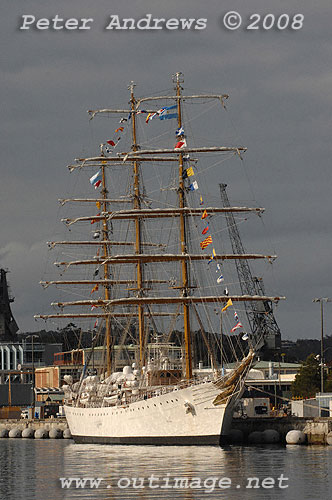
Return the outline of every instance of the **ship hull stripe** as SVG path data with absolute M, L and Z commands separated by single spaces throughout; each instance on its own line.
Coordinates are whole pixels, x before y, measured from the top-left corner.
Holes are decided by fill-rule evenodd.
M 177 445 L 181 446 L 186 445 L 212 445 L 219 446 L 222 442 L 222 438 L 225 436 L 217 435 L 207 435 L 203 436 L 171 436 L 131 437 L 120 437 L 86 436 L 72 436 L 76 444 L 103 444 L 136 445 L 168 445 L 172 446 Z

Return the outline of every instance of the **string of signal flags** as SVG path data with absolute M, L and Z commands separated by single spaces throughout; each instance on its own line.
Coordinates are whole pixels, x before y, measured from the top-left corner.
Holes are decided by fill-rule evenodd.
M 215 261 L 216 253 L 213 243 L 212 235 L 210 234 L 209 215 L 204 207 L 204 201 L 201 194 L 199 204 L 203 209 L 201 220 L 204 221 L 204 226 L 201 232 L 203 236 L 207 235 L 200 243 L 201 251 L 212 245 L 212 250 L 208 265 Z M 143 114 L 147 114 L 145 121 L 147 124 L 154 119 L 158 118 L 162 120 L 178 118 L 177 105 L 173 105 L 160 108 L 157 112 L 149 113 L 144 110 L 136 111 L 136 115 Z M 115 130 L 112 138 L 106 141 L 105 150 L 107 153 L 111 153 L 121 139 L 126 127 L 131 119 L 132 112 L 126 117 L 122 117 L 119 122 L 120 126 Z M 195 180 L 195 173 L 194 168 L 190 163 L 190 155 L 186 153 L 183 157 L 185 167 L 183 171 L 183 180 L 188 179 L 189 185 L 185 187 L 188 191 L 199 191 L 199 186 L 197 180 Z M 183 125 L 175 130 L 176 142 L 173 149 L 176 151 L 187 148 L 187 143 Z M 90 183 L 95 189 L 99 188 L 102 182 L 102 174 L 100 170 L 90 178 Z M 242 324 L 235 309 L 233 311 L 235 325 L 231 328 L 230 333 L 234 333 L 237 330 L 243 328 Z M 224 283 L 224 278 L 221 265 L 216 262 L 216 273 L 218 273 L 216 280 L 217 284 Z M 230 298 L 221 310 L 222 313 L 226 313 L 229 307 L 233 306 L 233 302 Z M 248 334 L 244 333 L 241 340 L 248 340 Z M 95 285 L 91 291 L 92 293 L 98 290 L 98 285 Z M 99 236 L 99 232 L 95 231 L 94 238 Z M 100 203 L 97 201 L 97 208 L 100 208 Z M 229 294 L 226 286 L 225 295 Z M 91 224 L 99 221 L 92 220 Z

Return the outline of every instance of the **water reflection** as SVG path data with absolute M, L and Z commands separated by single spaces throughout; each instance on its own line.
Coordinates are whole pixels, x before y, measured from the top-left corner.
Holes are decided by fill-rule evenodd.
M 47 498 L 54 500 L 60 500 L 63 496 L 61 489 L 58 487 L 56 479 L 63 473 L 63 454 L 65 446 L 65 441 L 58 441 L 19 439 L 0 439 L 0 500 L 39 500 Z
M 227 448 L 209 447 L 116 446 L 78 445 L 66 440 L 45 440 L 1 439 L 0 444 L 0 499 L 12 500 L 67 499 L 83 498 L 92 499 L 138 499 L 142 500 L 163 499 L 209 500 L 214 498 L 231 500 L 246 499 L 268 500 L 277 499 L 308 500 L 328 498 L 332 485 L 332 447 L 270 446 L 242 447 L 236 446 Z M 98 489 L 92 488 L 88 479 L 85 488 L 75 488 L 75 480 L 69 489 L 61 487 L 59 478 L 103 478 Z M 287 480 L 280 480 L 282 473 Z M 279 485 L 289 487 L 280 489 Z M 252 480 L 248 482 L 248 478 L 258 478 Z M 270 478 L 263 483 L 264 478 Z
M 98 476 L 104 478 L 99 495 L 95 497 L 89 496 L 88 492 L 80 496 L 90 498 L 129 498 L 152 499 L 156 498 L 173 499 L 227 498 L 233 500 L 250 498 L 263 499 L 301 499 L 325 498 L 331 484 L 327 474 L 332 472 L 331 460 L 332 452 L 331 448 L 261 446 L 255 447 L 232 447 L 228 448 L 204 447 L 138 447 L 130 446 L 106 447 L 78 445 L 71 445 L 65 449 L 65 462 L 74 475 L 81 476 L 93 461 L 93 469 L 99 471 Z M 201 489 L 174 488 L 176 478 L 187 479 L 192 486 L 195 478 L 201 478 Z M 220 489 L 217 482 L 215 489 L 211 491 L 213 484 L 212 478 L 229 478 L 232 486 L 228 489 Z M 144 488 L 134 488 L 135 482 L 132 478 L 144 478 Z M 160 488 L 151 488 L 149 481 L 152 475 L 160 480 L 152 483 Z M 274 478 L 265 484 L 265 488 L 261 487 L 263 478 Z M 258 478 L 258 488 L 256 482 L 248 483 L 250 477 Z M 76 465 L 72 464 L 75 457 L 79 459 Z M 161 488 L 168 483 L 172 488 Z M 127 481 L 122 478 L 130 478 L 130 486 Z M 275 487 L 270 488 L 272 483 L 275 479 Z M 253 488 L 245 488 L 249 483 Z M 285 479 L 280 481 L 282 473 Z

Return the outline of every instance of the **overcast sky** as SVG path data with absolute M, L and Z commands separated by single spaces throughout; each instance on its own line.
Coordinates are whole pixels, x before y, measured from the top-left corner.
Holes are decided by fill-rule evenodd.
M 79 155 L 92 152 L 104 137 L 92 136 L 86 113 L 87 109 L 127 104 L 127 84 L 133 79 L 137 84 L 137 93 L 145 95 L 171 87 L 171 74 L 180 70 L 185 74 L 185 86 L 195 90 L 225 92 L 230 94 L 227 114 L 241 144 L 247 146 L 245 184 L 239 179 L 239 191 L 231 174 L 224 174 L 210 182 L 228 182 L 230 199 L 240 202 L 255 202 L 266 208 L 265 220 L 266 236 L 279 258 L 274 267 L 273 279 L 267 278 L 266 287 L 288 299 L 277 306 L 276 315 L 284 339 L 320 338 L 319 304 L 312 304 L 313 297 L 332 297 L 331 177 L 332 89 L 331 1 L 323 0 L 318 4 L 308 0 L 270 1 L 169 0 L 105 1 L 70 0 L 51 2 L 27 0 L 23 3 L 7 0 L 0 22 L 1 62 L 1 205 L 0 266 L 10 270 L 9 279 L 15 300 L 12 310 L 22 332 L 45 328 L 44 323 L 33 321 L 33 314 L 49 311 L 49 298 L 37 283 L 43 278 L 47 249 L 44 242 L 53 238 L 52 229 L 57 228 L 57 198 L 68 194 L 69 174 L 65 166 Z M 111 14 L 139 19 L 150 13 L 155 17 L 208 19 L 205 30 L 113 31 L 104 29 Z M 222 25 L 223 14 L 231 10 L 239 11 L 246 27 L 249 14 L 304 15 L 303 27 L 298 30 L 226 30 Z M 56 13 L 65 18 L 94 18 L 90 31 L 45 30 L 19 30 L 23 14 L 52 19 Z M 332 334 L 332 303 L 325 306 L 325 334 Z M 257 237 L 257 252 L 262 241 Z

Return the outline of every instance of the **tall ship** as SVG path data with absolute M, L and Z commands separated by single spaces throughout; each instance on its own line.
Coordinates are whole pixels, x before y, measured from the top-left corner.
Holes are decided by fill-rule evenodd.
M 193 136 L 193 120 L 210 110 L 223 109 L 228 95 L 184 92 L 182 73 L 173 75 L 173 88 L 151 97 L 137 98 L 133 81 L 129 87 L 129 106 L 125 109 L 102 109 L 89 111 L 91 119 L 99 116 L 107 120 L 107 131 L 96 155 L 77 159 L 68 169 L 78 177 L 77 186 L 83 194 L 59 201 L 70 214 L 62 219 L 68 231 L 69 239 L 49 242 L 50 248 L 58 252 L 60 258 L 55 263 L 61 277 L 42 281 L 43 287 L 55 286 L 62 297 L 52 304 L 56 310 L 50 314 L 39 314 L 36 318 L 80 322 L 82 331 L 92 331 L 90 359 L 98 346 L 104 361 L 95 371 L 89 371 L 87 361 L 78 382 L 67 376 L 65 387 L 65 414 L 74 440 L 79 443 L 194 445 L 219 444 L 228 434 L 234 406 L 243 393 L 245 379 L 268 335 L 266 328 L 251 328 L 250 313 L 260 327 L 280 297 L 266 295 L 263 291 L 243 287 L 244 280 L 236 272 L 241 264 L 256 260 L 273 261 L 276 256 L 247 252 L 242 248 L 227 252 L 224 242 L 228 230 L 221 225 L 226 219 L 230 228 L 253 214 L 261 215 L 263 208 L 209 202 L 209 171 L 212 165 L 221 165 L 231 157 L 242 157 L 246 150 L 244 146 L 204 145 Z

